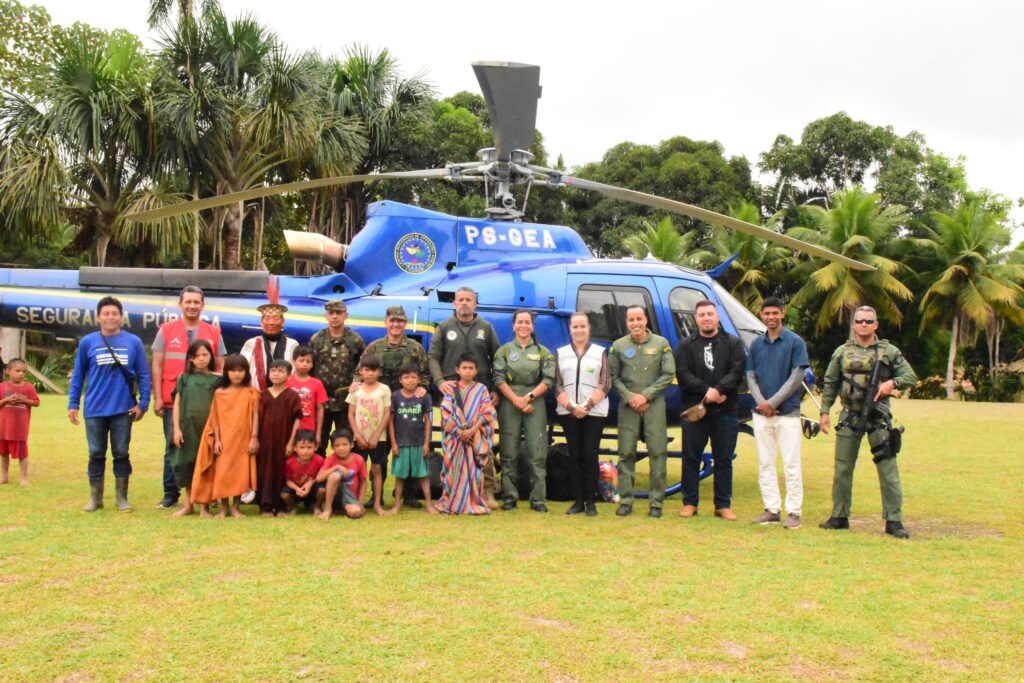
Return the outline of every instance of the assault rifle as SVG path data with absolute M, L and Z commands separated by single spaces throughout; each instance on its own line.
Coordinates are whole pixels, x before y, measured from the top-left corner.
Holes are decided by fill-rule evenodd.
M 892 428 L 890 412 L 876 398 L 881 380 L 881 370 L 883 363 L 883 355 L 880 350 L 878 354 L 865 390 L 862 408 L 852 428 L 858 437 L 867 434 L 874 462 L 896 457 L 901 448 L 903 427 Z M 876 414 L 881 418 L 882 424 L 875 429 L 870 429 L 870 421 Z

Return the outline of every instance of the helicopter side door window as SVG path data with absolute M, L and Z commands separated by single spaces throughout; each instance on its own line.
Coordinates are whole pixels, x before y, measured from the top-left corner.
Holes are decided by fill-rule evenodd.
M 675 287 L 669 295 L 669 305 L 676 332 L 680 340 L 697 333 L 697 327 L 695 321 L 695 309 L 698 302 L 708 298 L 707 294 L 699 290 L 683 287 Z
M 647 309 L 650 327 L 656 334 L 658 331 L 657 322 L 650 293 L 646 289 L 639 287 L 625 287 L 586 285 L 579 288 L 577 300 L 577 310 L 588 313 L 591 320 L 591 339 L 610 342 L 628 334 L 625 324 L 626 310 L 632 306 L 640 306 Z

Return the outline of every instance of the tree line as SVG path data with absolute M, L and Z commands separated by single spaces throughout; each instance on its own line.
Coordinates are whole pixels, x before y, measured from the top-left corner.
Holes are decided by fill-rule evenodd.
M 469 159 L 492 144 L 487 110 L 481 96 L 465 92 L 442 98 L 422 73 L 406 76 L 390 52 L 353 44 L 337 55 L 293 51 L 252 14 L 228 19 L 215 2 L 152 0 L 150 18 L 158 48 L 146 51 L 138 37 L 121 30 L 106 32 L 79 23 L 66 28 L 52 23 L 43 8 L 0 0 L 0 143 L 0 227 L 4 262 L 63 267 L 91 264 L 270 269 L 314 273 L 316 267 L 290 262 L 280 231 L 302 226 L 348 243 L 362 223 L 368 203 L 387 197 L 459 215 L 482 215 L 486 201 L 479 188 L 425 181 L 353 184 L 230 206 L 145 225 L 123 220 L 132 211 L 265 185 L 328 176 L 437 167 Z M 839 113 L 806 124 L 798 141 L 780 134 L 753 165 L 744 157 L 727 157 L 720 143 L 677 136 L 652 146 L 623 141 L 598 160 L 573 169 L 582 177 L 701 205 L 829 248 L 877 267 L 866 273 L 792 252 L 750 237 L 587 193 L 531 193 L 525 220 L 574 226 L 597 255 L 653 257 L 707 270 L 732 258 L 719 280 L 753 311 L 768 294 L 789 301 L 788 323 L 811 341 L 812 356 L 818 364 L 846 333 L 851 311 L 869 301 L 879 312 L 888 334 L 927 378 L 917 392 L 1007 400 L 1020 390 L 1020 375 L 1006 372 L 1006 363 L 1024 350 L 1024 244 L 1011 245 L 1010 199 L 968 187 L 964 161 L 934 152 L 918 131 L 905 135 Z M 539 164 L 565 168 L 561 158 L 550 164 L 539 130 L 532 150 Z

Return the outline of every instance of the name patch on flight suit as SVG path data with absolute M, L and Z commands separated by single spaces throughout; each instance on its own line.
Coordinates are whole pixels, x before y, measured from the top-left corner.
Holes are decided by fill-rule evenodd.
M 647 355 L 655 355 L 659 352 L 658 351 L 657 349 L 644 349 L 644 354 Z
M 540 359 L 540 354 L 527 354 L 527 360 L 534 361 L 539 361 Z

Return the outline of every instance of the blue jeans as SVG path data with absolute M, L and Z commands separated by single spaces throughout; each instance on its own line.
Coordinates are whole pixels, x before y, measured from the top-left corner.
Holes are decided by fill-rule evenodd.
M 115 478 L 126 478 L 133 472 L 129 458 L 129 445 L 131 436 L 132 416 L 129 412 L 119 415 L 85 418 L 85 428 L 89 452 L 88 475 L 90 480 L 101 480 L 104 476 L 108 438 L 113 461 L 113 470 Z
M 737 442 L 738 430 L 738 417 L 734 414 L 720 414 L 709 410 L 708 414 L 696 423 L 683 423 L 683 444 L 684 448 L 682 474 L 683 501 L 685 505 L 699 505 L 699 475 L 702 456 L 709 439 L 711 443 L 713 460 L 714 505 L 716 509 L 731 508 L 733 468 L 732 462 Z
M 165 437 L 165 447 L 163 471 L 163 487 L 164 495 L 178 500 L 180 492 L 171 465 L 171 456 L 176 448 L 173 441 L 174 434 L 173 417 L 173 405 L 171 406 L 165 406 L 163 419 L 163 429 Z

